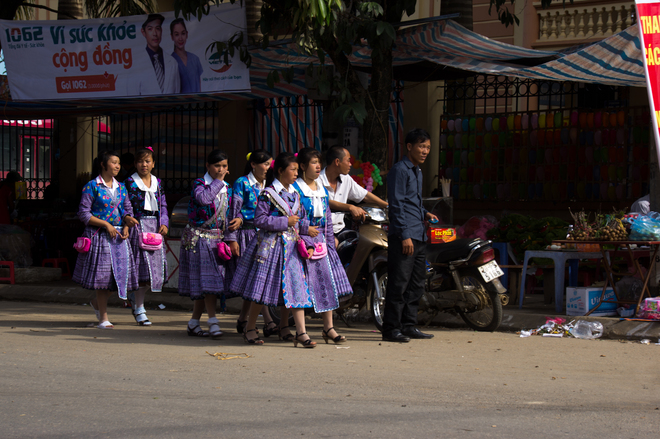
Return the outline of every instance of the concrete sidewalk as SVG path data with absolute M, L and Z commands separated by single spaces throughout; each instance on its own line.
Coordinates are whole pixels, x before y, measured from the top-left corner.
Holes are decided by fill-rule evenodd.
M 548 317 L 565 317 L 568 321 L 577 319 L 602 322 L 604 329 L 603 338 L 611 339 L 632 340 L 650 339 L 652 343 L 660 342 L 660 322 L 623 321 L 616 317 L 575 317 L 556 314 L 554 305 L 543 305 L 543 295 L 526 296 L 523 309 L 512 303 L 504 307 L 503 321 L 497 331 L 502 332 L 515 332 L 537 328 L 545 323 Z M 62 280 L 57 282 L 12 285 L 0 284 L 0 300 L 18 301 L 55 302 L 81 304 L 89 303 L 92 292 L 70 281 Z M 154 308 L 161 304 L 168 309 L 178 309 L 189 312 L 193 309 L 191 299 L 181 297 L 173 290 L 160 293 L 148 293 L 145 304 L 147 308 Z M 432 320 L 431 325 L 456 328 L 468 328 L 460 317 L 442 313 Z M 227 300 L 226 305 L 228 314 L 238 314 L 242 300 L 235 298 Z M 110 298 L 110 306 L 120 306 L 124 303 L 116 295 Z

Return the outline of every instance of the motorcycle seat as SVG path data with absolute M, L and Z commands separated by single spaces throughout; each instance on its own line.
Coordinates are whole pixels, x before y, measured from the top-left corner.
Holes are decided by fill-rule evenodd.
M 473 247 L 477 244 L 483 241 L 479 238 L 473 239 L 460 239 L 447 243 L 433 245 L 433 253 L 438 255 L 435 259 L 435 263 L 447 263 L 456 260 L 463 259 L 468 256 Z

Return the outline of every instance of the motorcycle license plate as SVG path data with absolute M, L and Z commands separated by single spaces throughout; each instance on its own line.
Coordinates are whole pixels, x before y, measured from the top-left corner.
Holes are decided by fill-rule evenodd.
M 486 282 L 490 282 L 495 279 L 503 275 L 504 273 L 500 268 L 496 261 L 492 261 L 478 268 L 483 278 Z

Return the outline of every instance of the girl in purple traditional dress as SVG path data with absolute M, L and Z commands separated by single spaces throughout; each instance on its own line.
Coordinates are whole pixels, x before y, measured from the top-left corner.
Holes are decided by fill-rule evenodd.
M 260 194 L 255 213 L 254 223 L 258 230 L 256 238 L 251 241 L 239 263 L 231 285 L 231 290 L 242 295 L 244 299 L 252 302 L 249 312 L 244 338 L 247 343 L 260 345 L 264 343 L 258 336 L 256 325 L 258 314 L 263 305 L 284 305 L 292 311 L 296 326 L 296 336 L 293 341 L 295 347 L 299 342 L 305 347 L 312 348 L 316 346 L 305 330 L 304 308 L 313 307 L 305 276 L 303 257 L 310 257 L 312 248 L 306 249 L 303 256 L 298 253 L 297 244 L 301 234 L 307 234 L 309 225 L 298 194 L 293 187 L 297 175 L 298 165 L 293 154 L 285 152 L 278 155 L 274 163 L 274 167 L 269 173 L 268 184 L 265 190 Z
M 127 292 L 137 289 L 138 283 L 129 241 L 129 227 L 133 227 L 137 222 L 132 216 L 132 209 L 125 186 L 114 178 L 121 168 L 118 153 L 108 151 L 101 153 L 97 161 L 100 168 L 100 174 L 84 186 L 79 208 L 78 217 L 86 226 L 83 236 L 91 240 L 89 251 L 79 253 L 72 280 L 86 288 L 96 290 L 96 298 L 90 301 L 99 321 L 98 329 L 112 329 L 113 325 L 108 321 L 107 310 L 107 302 L 112 290 L 117 290 L 120 298 L 127 300 Z
M 305 261 L 307 280 L 315 312 L 321 314 L 323 321 L 324 329 L 322 333 L 326 344 L 330 338 L 335 344 L 346 342 L 346 338 L 337 334 L 333 326 L 333 310 L 339 308 L 339 297 L 353 293 L 352 289 L 340 260 L 336 251 L 329 204 L 329 196 L 327 191 L 318 179 L 321 169 L 321 153 L 313 148 L 304 148 L 298 152 L 297 157 L 302 176 L 298 178 L 294 186 L 301 196 L 301 203 L 305 209 L 310 225 L 315 227 L 320 232 L 315 237 L 307 236 L 302 237 L 310 248 L 320 243 L 325 244 L 328 254 L 319 258 L 312 257 Z
M 241 219 L 238 231 L 226 233 L 225 238 L 231 247 L 233 258 L 228 262 L 227 271 L 227 284 L 230 285 L 239 260 L 245 252 L 249 242 L 256 236 L 256 228 L 254 224 L 255 211 L 259 195 L 265 187 L 266 176 L 273 160 L 271 154 L 264 150 L 257 150 L 248 154 L 244 175 L 236 180 L 233 186 L 231 206 L 229 213 L 229 220 L 237 218 Z M 261 310 L 264 320 L 263 334 L 266 338 L 277 332 L 277 325 L 273 322 L 267 307 L 263 306 Z M 245 300 L 237 321 L 236 328 L 239 335 L 244 333 L 251 302 Z M 226 297 L 232 297 L 229 293 Z M 290 338 L 294 337 L 289 333 Z
M 131 301 L 134 316 L 138 325 L 151 326 L 144 307 L 144 301 L 147 289 L 156 292 L 162 291 L 162 287 L 167 278 L 167 268 L 164 246 L 157 250 L 145 250 L 140 247 L 141 233 L 158 233 L 163 235 L 163 241 L 168 232 L 169 221 L 166 200 L 162 190 L 161 181 L 151 174 L 155 163 L 153 150 L 150 146 L 138 150 L 135 156 L 135 166 L 137 171 L 130 176 L 124 181 L 135 217 L 139 224 L 130 231 L 130 242 L 140 285 Z
M 219 150 L 214 150 L 208 155 L 206 163 L 207 173 L 193 182 L 193 187 L 188 209 L 189 223 L 184 230 L 181 240 L 179 263 L 180 270 L 178 287 L 180 295 L 189 297 L 194 301 L 192 319 L 188 322 L 187 331 L 189 336 L 209 336 L 216 338 L 222 335 L 216 316 L 216 308 L 217 296 L 225 292 L 225 277 L 226 263 L 219 258 L 217 244 L 224 240 L 229 199 L 231 198 L 231 189 L 224 179 L 228 172 L 227 154 Z M 206 306 L 208 317 L 209 333 L 202 331 L 199 320 Z M 232 231 L 237 228 L 241 221 L 235 218 L 230 225 Z

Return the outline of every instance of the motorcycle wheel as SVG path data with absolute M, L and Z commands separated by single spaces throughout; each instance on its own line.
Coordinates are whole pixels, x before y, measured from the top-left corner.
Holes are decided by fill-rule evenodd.
M 469 311 L 465 309 L 459 308 L 458 311 L 464 321 L 472 328 L 479 331 L 493 331 L 497 329 L 501 323 L 502 319 L 502 303 L 497 293 L 487 291 L 482 280 L 472 276 L 463 276 L 461 279 L 463 288 L 472 291 L 473 296 L 480 302 L 476 306 L 475 310 Z
M 280 321 L 280 308 L 277 306 L 268 306 L 268 310 L 271 317 L 274 323 L 275 322 L 279 327 Z M 295 323 L 292 315 L 290 313 L 288 322 L 288 326 L 295 327 Z
M 388 273 L 386 264 L 382 264 L 376 268 L 378 282 L 383 296 L 379 298 L 376 295 L 376 289 L 371 280 L 369 284 L 369 291 L 367 299 L 371 315 L 375 325 L 379 331 L 382 331 L 383 318 L 385 307 L 385 297 L 387 285 Z

